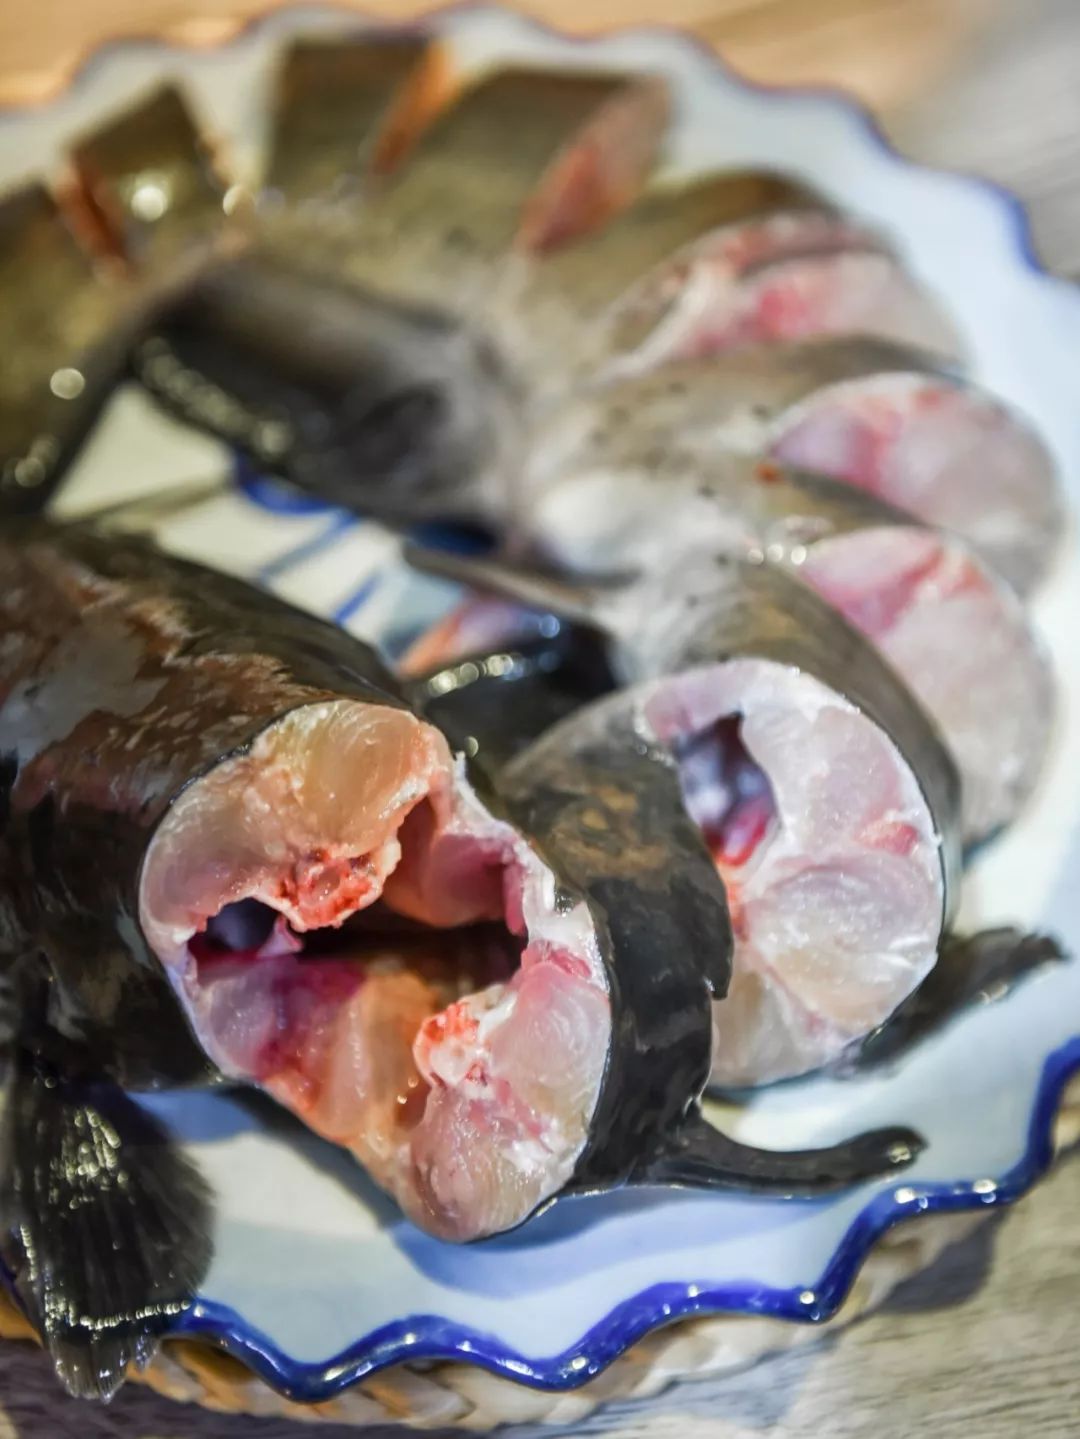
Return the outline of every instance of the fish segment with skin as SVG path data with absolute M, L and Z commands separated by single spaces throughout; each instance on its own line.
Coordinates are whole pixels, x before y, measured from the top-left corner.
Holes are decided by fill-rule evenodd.
M 684 473 L 722 467 L 728 455 L 770 456 L 785 464 L 838 479 L 925 522 L 957 534 L 1020 593 L 1030 591 L 1048 566 L 1061 533 L 1062 497 L 1052 456 L 1024 418 L 975 384 L 947 371 L 923 351 L 868 338 L 844 338 L 792 344 L 763 344 L 697 361 L 666 362 L 636 375 L 587 385 L 543 414 L 526 468 L 525 504 L 509 517 L 533 543 L 575 544 L 575 527 L 562 521 L 559 534 L 534 533 L 544 517 L 528 508 L 542 505 L 549 490 L 554 504 L 563 483 L 581 482 L 581 472 L 638 465 L 662 480 Z
M 667 360 L 698 358 L 759 344 L 840 336 L 871 336 L 918 345 L 946 356 L 956 355 L 959 342 L 941 309 L 905 270 L 880 235 L 855 221 L 829 212 L 810 209 L 770 214 L 725 227 L 690 244 L 632 288 L 614 310 L 608 340 L 614 370 L 627 372 Z
M 656 581 L 611 597 L 593 596 L 595 621 L 612 633 L 615 671 L 637 685 L 581 711 L 580 723 L 594 729 L 633 717 L 633 733 L 672 752 L 679 769 L 687 811 L 703 835 L 726 888 L 734 933 L 733 974 L 728 997 L 714 1006 L 713 1081 L 742 1086 L 795 1075 L 835 1060 L 884 1021 L 933 968 L 955 868 L 955 781 L 934 734 L 894 676 L 804 589 L 756 566 L 734 567 L 732 594 L 717 593 L 705 571 L 697 588 Z M 442 629 L 443 654 L 510 618 L 502 600 Z M 570 743 L 573 715 L 556 730 Z M 740 573 L 756 581 L 740 597 Z M 435 641 L 421 656 L 431 662 Z
M 483 810 L 438 732 L 402 711 L 339 702 L 297 710 L 259 737 L 248 755 L 229 761 L 185 790 L 158 831 L 144 866 L 140 895 L 141 922 L 209 1054 L 228 1076 L 260 1084 L 319 1133 L 352 1151 L 420 1226 L 448 1238 L 467 1239 L 511 1227 L 566 1184 L 585 1142 L 610 1041 L 610 1008 L 602 969 L 585 906 L 555 914 L 550 874 L 515 832 Z M 374 904 L 436 932 L 483 922 L 503 923 L 521 945 L 520 956 L 493 966 L 467 951 L 469 935 L 403 939 L 390 932 L 350 938 L 348 920 Z M 233 953 L 214 945 L 215 919 L 228 906 L 255 899 L 280 917 L 263 944 Z
M 1052 460 L 1040 439 L 1021 417 L 973 387 L 929 375 L 895 373 L 842 382 L 811 394 L 774 422 L 768 442 L 771 452 L 786 462 L 831 475 L 880 496 L 930 523 L 962 535 L 995 570 L 1021 593 L 1029 591 L 1046 568 L 1061 533 L 1063 511 Z
M 7 933 L 32 937 L 52 987 L 54 1023 L 79 1036 L 83 1062 L 130 1088 L 211 1082 L 221 1072 L 264 1085 L 318 1131 L 359 1152 L 419 1224 L 459 1239 L 514 1225 L 566 1183 L 584 1147 L 610 1044 L 609 1001 L 594 922 L 584 903 L 565 893 L 522 835 L 479 801 L 439 731 L 410 712 L 374 654 L 342 632 L 234 580 L 172 558 L 128 536 L 36 522 L 6 530 L 0 553 L 5 644 L 0 661 L 0 743 L 11 760 L 0 905 Z M 530 1070 L 534 1042 L 553 1050 L 560 1035 L 566 1044 L 542 1087 Z M 245 929 L 252 900 L 272 923 Z M 401 954 L 408 937 L 435 956 Z M 486 924 L 474 954 L 465 929 Z M 358 914 L 369 922 L 359 937 L 347 923 Z M 483 1163 L 488 1179 L 467 1190 Z
M 709 423 L 708 365 L 690 364 L 663 369 L 578 399 L 549 430 L 549 444 L 524 488 L 529 497 L 518 513 L 517 544 L 569 569 L 583 574 L 664 573 L 677 555 L 750 552 L 789 566 L 876 644 L 937 722 L 963 774 L 965 842 L 977 842 L 1013 819 L 1029 796 L 1040 773 L 1053 712 L 1053 687 L 1041 643 L 1015 594 L 982 557 L 986 550 L 947 531 L 918 527 L 914 515 L 889 504 L 890 496 L 771 460 L 758 460 L 723 449 L 723 423 Z M 989 485 L 976 442 L 969 467 L 960 457 L 979 432 L 963 419 L 989 403 L 964 388 L 930 378 L 954 412 L 950 443 L 967 479 L 952 486 L 970 507 L 981 481 Z M 1024 517 L 1019 467 L 1010 504 L 1019 523 L 999 525 L 1018 547 L 1041 531 L 1040 500 L 1054 513 L 1058 502 L 1050 470 L 1028 462 L 1029 500 Z M 847 383 L 867 394 L 880 386 L 889 405 L 914 377 L 886 375 Z M 1000 474 L 1008 464 L 1010 438 L 1023 440 L 1024 432 L 1003 417 Z M 926 470 L 923 508 L 946 498 L 934 475 Z
M 984 839 L 1012 820 L 1032 793 L 1043 766 L 1055 710 L 1055 689 L 1047 658 L 1016 597 L 963 546 L 935 532 L 904 526 L 865 529 L 821 540 L 809 547 L 798 572 L 813 588 L 873 642 L 907 682 L 939 726 L 962 774 L 964 838 L 971 843 Z

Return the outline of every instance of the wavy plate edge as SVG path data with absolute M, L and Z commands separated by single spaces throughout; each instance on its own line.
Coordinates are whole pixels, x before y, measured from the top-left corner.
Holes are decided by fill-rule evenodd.
M 206 1341 L 223 1349 L 286 1399 L 305 1404 L 323 1403 L 382 1370 L 402 1363 L 459 1362 L 543 1392 L 564 1393 L 586 1385 L 646 1335 L 681 1320 L 726 1314 L 766 1317 L 806 1325 L 820 1324 L 837 1315 L 869 1252 L 887 1231 L 921 1216 L 985 1210 L 1012 1204 L 1029 1191 L 1048 1169 L 1054 1157 L 1052 1130 L 1067 1084 L 1080 1073 L 1080 1033 L 1046 1057 L 1036 1090 L 1023 1152 L 1015 1165 L 998 1177 L 904 1186 L 874 1196 L 852 1220 L 813 1288 L 784 1289 L 752 1284 L 657 1284 L 628 1297 L 563 1352 L 535 1359 L 509 1347 L 495 1336 L 434 1315 L 413 1316 L 367 1334 L 326 1360 L 295 1360 L 229 1305 L 199 1299 L 177 1322 L 167 1337 Z M 857 123 L 870 147 L 892 165 L 926 175 L 938 175 L 982 194 L 1007 220 L 1016 257 L 1042 287 L 1057 289 L 1080 312 L 1080 290 L 1049 272 L 1036 251 L 1028 212 L 1019 197 L 1000 182 L 964 171 L 919 163 L 897 150 L 867 106 L 837 85 L 797 86 L 755 81 L 741 74 L 705 41 L 680 27 L 662 24 L 614 26 L 587 33 L 570 33 L 516 11 L 514 21 L 524 29 L 567 45 L 586 47 L 610 38 L 662 36 L 703 60 L 723 81 L 749 93 L 800 98 L 829 104 Z M 132 33 L 107 38 L 67 64 L 31 98 L 0 100 L 0 119 L 40 111 L 77 88 L 92 72 L 118 54 L 151 50 L 213 53 L 242 43 L 283 19 L 299 32 L 314 15 L 332 13 L 359 27 L 402 32 L 426 30 L 456 16 L 506 15 L 501 7 L 476 0 L 456 0 L 396 23 L 356 7 L 329 4 L 314 10 L 288 3 L 242 19 L 173 27 L 160 34 Z M 6 1288 L 13 1287 L 5 1265 L 0 1274 Z

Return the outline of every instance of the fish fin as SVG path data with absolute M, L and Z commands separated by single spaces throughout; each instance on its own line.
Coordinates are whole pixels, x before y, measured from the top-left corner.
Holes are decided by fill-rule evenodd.
M 974 1005 L 993 1002 L 1007 995 L 1020 982 L 1048 966 L 1066 960 L 1065 952 L 1054 938 L 1003 927 L 961 937 L 952 935 L 944 941 L 935 967 L 912 995 L 882 1024 L 841 1061 L 837 1071 L 848 1076 L 894 1061 Z
M 631 1176 L 633 1184 L 664 1184 L 697 1189 L 741 1190 L 794 1198 L 821 1195 L 894 1173 L 910 1165 L 924 1148 L 924 1141 L 914 1132 L 901 1126 L 868 1131 L 838 1144 L 822 1148 L 792 1151 L 771 1151 L 743 1144 L 722 1133 L 695 1107 L 658 1155 L 647 1161 Z
M 608 597 L 622 584 L 622 578 L 577 583 L 515 559 L 496 556 L 470 556 L 408 543 L 403 548 L 403 557 L 410 566 L 420 572 L 510 599 L 535 610 L 554 613 L 577 622 L 594 625 L 602 621 Z
M 154 1118 L 108 1081 L 68 1079 L 20 1048 L 11 1056 L 3 1137 L 4 1173 L 0 1195 L 9 1263 L 14 1271 L 17 1291 L 42 1336 L 61 1382 L 72 1395 L 109 1399 L 122 1382 L 129 1364 L 146 1365 L 161 1337 L 191 1303 L 212 1259 L 212 1197 L 202 1177 Z

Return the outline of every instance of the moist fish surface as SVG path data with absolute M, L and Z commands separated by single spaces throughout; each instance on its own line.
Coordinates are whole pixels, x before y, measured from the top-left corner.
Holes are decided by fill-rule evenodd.
M 931 530 L 881 498 L 825 476 L 725 450 L 708 442 L 710 379 L 700 366 L 677 367 L 581 400 L 562 428 L 551 424 L 545 460 L 528 480 L 514 544 L 571 571 L 588 574 L 665 573 L 696 553 L 749 553 L 792 568 L 874 643 L 937 722 L 962 773 L 964 841 L 974 844 L 1014 819 L 1038 781 L 1054 715 L 1053 685 L 1044 652 L 1016 596 L 968 544 L 945 530 Z
M 828 475 L 924 521 L 962 537 L 987 564 L 1021 592 L 1029 590 L 1048 565 L 1061 528 L 1061 499 L 1051 455 L 1021 416 L 919 350 L 871 339 L 850 338 L 751 348 L 697 362 L 674 363 L 613 383 L 595 383 L 545 414 L 523 486 L 527 510 L 507 515 L 508 524 L 543 525 L 545 503 L 557 507 L 564 484 L 609 473 L 611 485 L 631 465 L 664 478 L 690 467 L 708 469 L 730 454 L 773 459 L 805 471 Z M 542 538 L 569 546 L 576 544 L 575 527 L 554 508 L 550 522 L 560 533 Z M 590 511 L 584 493 L 579 502 L 587 526 Z
M 908 273 L 880 234 L 852 219 L 827 210 L 801 209 L 751 217 L 705 234 L 663 263 L 624 296 L 612 315 L 609 345 L 618 369 L 634 370 L 669 360 L 701 358 L 760 344 L 841 336 L 867 336 L 917 345 L 952 358 L 961 345 L 941 307 Z
M 570 745 L 574 723 L 613 727 L 669 752 L 678 767 L 685 808 L 702 833 L 725 884 L 735 937 L 733 979 L 727 997 L 714 1005 L 713 1081 L 735 1087 L 791 1076 L 833 1061 L 886 1019 L 931 970 L 955 885 L 959 856 L 958 776 L 936 732 L 897 677 L 862 638 L 807 588 L 774 567 L 729 557 L 673 576 L 647 577 L 613 590 L 552 588 L 549 607 L 608 632 L 613 675 L 629 687 L 565 720 L 540 741 L 544 746 Z M 536 605 L 544 585 L 477 561 L 440 560 L 438 566 Z M 515 773 L 530 774 L 528 749 L 514 761 Z
M 121 1091 L 236 1082 L 259 1085 L 321 1135 L 350 1149 L 418 1224 L 445 1238 L 466 1239 L 514 1226 L 561 1191 L 654 1180 L 661 1157 L 675 1182 L 674 1151 L 696 1155 L 692 1182 L 813 1194 L 906 1163 L 919 1144 L 907 1131 L 883 1131 L 828 1149 L 768 1156 L 691 1125 L 708 1066 L 710 984 L 722 988 L 728 952 L 713 942 L 728 921 L 725 896 L 696 831 L 687 830 L 681 904 L 668 903 L 663 917 L 685 954 L 649 1010 L 631 980 L 618 931 L 573 882 L 591 855 L 572 812 L 548 823 L 542 855 L 508 817 L 482 800 L 440 731 L 414 713 L 372 651 L 344 633 L 247 586 L 115 533 L 38 521 L 7 528 L 0 540 L 0 739 L 6 786 L 0 893 L 6 977 L 27 985 L 10 1051 L 26 1060 L 15 1087 L 12 1179 L 3 1215 L 21 1236 L 13 1262 L 61 1373 L 75 1390 L 112 1392 L 129 1357 L 145 1357 L 171 1318 L 189 1305 L 209 1256 L 205 1190 L 186 1162 Z M 55 1215 L 72 1191 L 70 1135 L 95 1124 L 123 1159 L 124 1190 L 79 1179 L 88 1207 L 132 1234 L 122 1260 Z M 187 1219 L 176 1225 L 155 1181 L 163 1173 Z M 651 1064 L 653 1087 L 625 1088 L 638 1064 Z M 659 763 L 653 773 L 669 794 L 675 778 Z M 547 854 L 566 862 L 571 878 L 557 878 Z M 188 1258 L 159 1244 L 161 1225 Z M 93 1263 L 74 1264 L 78 1245 L 89 1246 Z M 685 1039 L 663 1058 L 671 1034 Z

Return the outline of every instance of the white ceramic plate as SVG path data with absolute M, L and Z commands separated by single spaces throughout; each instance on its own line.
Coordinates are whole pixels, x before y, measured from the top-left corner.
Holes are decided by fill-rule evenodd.
M 199 1302 L 180 1324 L 183 1332 L 213 1336 L 289 1395 L 315 1401 L 396 1360 L 454 1356 L 550 1389 L 580 1385 L 650 1328 L 687 1314 L 729 1310 L 815 1321 L 836 1309 L 869 1245 L 888 1225 L 924 1212 L 1006 1203 L 1030 1186 L 1048 1160 L 1050 1122 L 1065 1079 L 1080 1066 L 1080 968 L 1071 963 L 1024 984 L 1007 1002 L 975 1011 L 909 1056 L 894 1072 L 853 1081 L 810 1079 L 763 1093 L 729 1122 L 741 1138 L 777 1148 L 824 1144 L 880 1123 L 907 1123 L 929 1141 L 917 1164 L 904 1175 L 813 1204 L 640 1191 L 563 1202 L 511 1235 L 463 1248 L 436 1242 L 407 1224 L 348 1158 L 269 1111 L 217 1097 L 165 1096 L 154 1104 L 181 1135 L 219 1194 L 216 1255 Z M 756 164 L 794 172 L 892 233 L 916 273 L 945 299 L 968 342 L 976 376 L 1029 415 L 1053 447 L 1074 499 L 1080 502 L 1080 293 L 1038 271 L 1017 202 L 982 182 L 919 168 L 890 153 L 865 115 L 842 97 L 748 87 L 692 41 L 668 31 L 630 32 L 587 43 L 562 39 L 496 10 L 458 10 L 432 22 L 467 68 L 503 62 L 658 69 L 671 77 L 678 99 L 671 165 L 681 171 Z M 446 604 L 451 593 L 400 568 L 396 540 L 320 506 L 284 504 L 276 487 L 255 483 L 168 524 L 167 542 L 207 560 L 257 576 L 293 600 L 339 618 L 354 632 L 391 644 Z M 1035 619 L 1055 658 L 1062 688 L 1058 734 L 1040 794 L 1008 836 L 978 857 L 966 884 L 963 919 L 970 924 L 1009 922 L 1052 930 L 1074 949 L 1080 942 L 1077 817 L 1080 813 L 1080 567 L 1073 540 L 1035 604 Z M 285 11 L 217 52 L 190 52 L 142 43 L 113 47 L 93 60 L 61 100 L 34 112 L 0 115 L 0 179 L 52 170 L 64 138 L 168 74 L 180 78 L 210 128 L 231 138 L 231 161 L 243 173 L 257 162 L 270 65 L 287 36 L 347 24 L 339 14 Z M 67 508 L 229 469 L 225 452 L 159 417 L 136 393 L 118 395 L 63 497 Z

